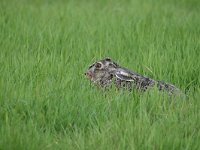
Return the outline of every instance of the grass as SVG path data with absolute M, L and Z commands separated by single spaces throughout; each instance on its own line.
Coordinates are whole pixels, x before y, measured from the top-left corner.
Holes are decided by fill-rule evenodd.
M 0 150 L 19 149 L 92 149 L 171 149 L 181 149 L 194 150 L 200 147 L 200 69 L 200 21 L 199 17 L 200 9 L 200 2 L 196 0 L 118 0 L 112 0 L 94 1 L 90 0 L 72 1 L 33 0 L 28 1 L 24 0 L 1 0 L 0 5 Z M 94 61 L 109 56 L 122 65 L 141 74 L 160 80 L 172 83 L 186 92 L 188 96 L 187 100 L 178 97 L 171 99 L 166 95 L 162 95 L 155 90 L 142 94 L 136 91 L 130 92 L 112 90 L 105 92 L 94 87 L 85 79 L 83 74 L 88 67 Z

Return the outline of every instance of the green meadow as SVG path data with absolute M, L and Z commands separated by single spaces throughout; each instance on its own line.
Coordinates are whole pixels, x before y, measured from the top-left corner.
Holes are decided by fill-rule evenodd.
M 121 150 L 125 149 L 136 150 L 144 150 L 148 149 L 157 150 L 196 150 L 200 148 L 200 0 L 91 0 L 14 0 L 0 0 L 0 150 L 53 150 L 58 149 L 97 150 Z M 135 90 L 131 92 L 113 89 L 104 91 L 91 84 L 85 77 L 84 73 L 90 64 L 105 57 L 110 57 L 121 65 L 142 75 L 174 84 L 186 93 L 187 97 L 170 97 L 166 94 L 153 89 L 145 93 L 141 93 Z

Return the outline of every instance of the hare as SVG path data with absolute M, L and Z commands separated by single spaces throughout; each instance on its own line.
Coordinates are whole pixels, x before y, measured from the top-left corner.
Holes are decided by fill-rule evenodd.
M 181 93 L 181 91 L 173 85 L 165 82 L 159 81 L 146 77 L 122 67 L 115 62 L 110 59 L 112 58 L 106 58 L 98 61 L 89 66 L 89 67 L 85 74 L 87 78 L 95 84 L 100 86 L 101 87 L 108 87 L 112 85 L 114 83 L 115 86 L 119 89 L 124 88 L 129 90 L 136 89 L 140 90 L 141 91 L 145 91 L 150 88 L 155 86 L 157 87 L 159 91 L 166 91 L 170 94 L 174 94 Z

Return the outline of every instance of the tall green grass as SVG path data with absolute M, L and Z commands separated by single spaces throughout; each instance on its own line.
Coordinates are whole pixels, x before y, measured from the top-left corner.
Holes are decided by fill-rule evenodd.
M 200 145 L 200 74 L 200 2 L 196 0 L 118 0 L 89 1 L 83 0 L 70 1 L 34 0 L 30 1 L 22 0 L 0 0 L 0 149 L 25 149 L 114 149 L 186 149 L 190 150 L 199 149 Z M 188 94 L 188 99 L 176 98 L 171 98 L 154 90 L 145 93 L 110 90 L 105 92 L 91 85 L 83 74 L 90 63 L 108 56 L 120 63 L 119 64 L 146 76 L 172 83 Z

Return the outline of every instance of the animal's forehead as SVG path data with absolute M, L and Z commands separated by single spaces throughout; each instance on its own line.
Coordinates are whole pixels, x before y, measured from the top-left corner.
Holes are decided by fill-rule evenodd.
M 92 64 L 88 67 L 89 69 L 93 67 L 95 64 L 94 62 L 93 64 Z
M 110 64 L 112 64 L 116 66 L 118 66 L 118 64 L 113 61 L 109 58 L 105 58 L 105 59 L 100 60 L 93 63 L 88 67 L 91 68 L 94 66 L 95 66 L 96 63 L 101 63 L 106 66 Z
M 103 63 L 101 64 L 106 65 L 106 63 L 102 61 L 97 61 L 93 63 L 89 66 L 89 69 L 93 67 L 93 65 L 94 67 L 96 63 Z

